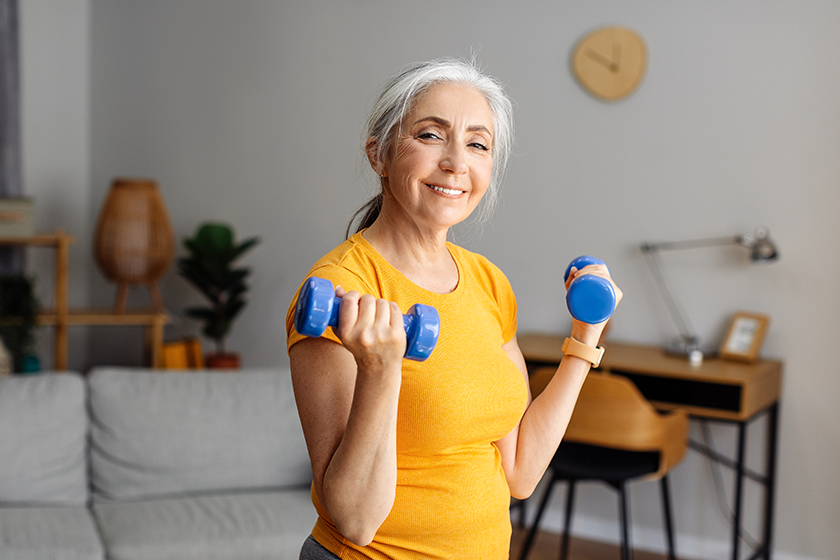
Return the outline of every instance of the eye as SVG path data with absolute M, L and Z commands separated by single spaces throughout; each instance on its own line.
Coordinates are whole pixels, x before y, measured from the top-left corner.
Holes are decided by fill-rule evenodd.
M 489 150 L 488 146 L 482 143 L 478 142 L 474 142 L 469 144 L 469 146 L 478 149 L 482 151 L 489 151 Z
M 440 139 L 440 137 L 439 136 L 432 132 L 423 132 L 418 135 L 419 140 L 420 139 L 429 140 L 433 140 Z

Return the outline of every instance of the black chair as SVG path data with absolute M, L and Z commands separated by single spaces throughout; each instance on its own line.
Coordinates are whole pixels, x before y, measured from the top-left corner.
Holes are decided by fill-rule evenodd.
M 560 560 L 567 560 L 575 489 L 577 482 L 601 481 L 618 490 L 623 560 L 632 559 L 629 529 L 629 507 L 626 489 L 628 483 L 635 480 L 660 480 L 666 536 L 670 560 L 676 560 L 670 499 L 667 473 L 683 459 L 688 439 L 688 416 L 683 410 L 661 415 L 631 381 L 624 377 L 603 373 L 590 373 L 583 387 L 565 436 L 550 464 L 551 478 L 537 510 L 536 517 L 523 545 L 519 560 L 526 560 L 555 483 L 564 481 L 568 483 L 565 507 L 564 527 L 560 547 Z M 535 371 L 531 377 L 532 391 L 536 397 L 554 373 L 553 367 Z

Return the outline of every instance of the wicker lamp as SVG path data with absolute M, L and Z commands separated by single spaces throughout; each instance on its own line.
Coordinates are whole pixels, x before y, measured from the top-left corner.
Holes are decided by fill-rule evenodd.
M 166 208 L 155 181 L 149 179 L 115 178 L 100 214 L 94 238 L 94 255 L 98 266 L 107 279 L 116 283 L 118 288 L 113 312 L 120 314 L 124 312 L 128 287 L 132 285 L 145 285 L 150 293 L 155 309 L 162 312 L 164 308 L 157 283 L 171 263 L 174 255 L 174 237 Z

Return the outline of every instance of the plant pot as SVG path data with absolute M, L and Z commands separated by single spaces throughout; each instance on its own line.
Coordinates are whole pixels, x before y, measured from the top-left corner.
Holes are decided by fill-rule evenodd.
M 209 369 L 240 369 L 240 358 L 238 354 L 234 353 L 212 353 L 205 356 L 205 366 Z

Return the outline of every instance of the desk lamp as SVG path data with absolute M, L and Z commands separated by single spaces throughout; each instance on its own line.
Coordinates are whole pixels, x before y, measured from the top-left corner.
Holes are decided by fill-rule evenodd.
M 676 250 L 735 245 L 743 246 L 750 251 L 750 261 L 755 263 L 776 261 L 779 257 L 778 251 L 770 239 L 766 228 L 759 227 L 751 234 L 698 239 L 682 241 L 651 243 L 641 243 L 641 248 L 656 285 L 680 336 L 666 350 L 670 353 L 688 356 L 694 361 L 703 359 L 699 346 L 699 338 L 694 332 L 685 313 L 668 284 L 662 272 L 660 252 L 666 250 Z

